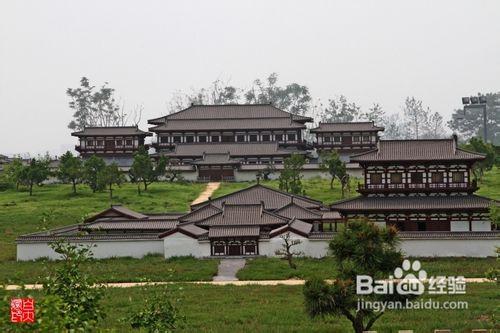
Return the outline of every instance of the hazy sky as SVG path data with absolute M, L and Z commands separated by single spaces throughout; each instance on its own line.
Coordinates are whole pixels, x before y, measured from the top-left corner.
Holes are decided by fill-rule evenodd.
M 46 1 L 0 0 L 0 153 L 39 153 L 47 151 L 56 154 L 77 144 L 67 127 L 72 115 L 65 92 L 66 87 L 78 87 L 80 76 L 88 76 L 95 85 L 107 80 L 128 108 L 141 102 L 145 108 L 142 127 L 147 129 L 146 120 L 166 114 L 166 103 L 175 91 L 207 86 L 217 78 L 230 79 L 233 85 L 246 87 L 256 78 L 262 78 L 273 72 L 279 73 L 282 85 L 293 81 L 307 85 L 315 98 L 327 99 L 342 93 L 365 108 L 378 101 L 388 113 L 400 112 L 405 96 L 413 95 L 448 118 L 453 109 L 460 106 L 460 96 L 500 90 L 500 1 L 421 1 L 288 1 L 122 1 Z

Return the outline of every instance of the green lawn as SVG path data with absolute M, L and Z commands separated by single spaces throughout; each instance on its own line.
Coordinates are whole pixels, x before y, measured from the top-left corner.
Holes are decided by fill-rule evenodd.
M 297 270 L 290 269 L 286 261 L 278 258 L 258 258 L 247 260 L 246 265 L 237 275 L 240 280 L 270 280 L 291 279 L 296 278 L 301 279 L 305 279 L 313 277 L 319 277 L 325 279 L 330 279 L 336 277 L 336 266 L 333 258 L 328 258 L 317 259 L 307 258 L 298 258 L 294 261 L 297 265 Z M 421 261 L 422 267 L 429 276 L 449 276 L 462 275 L 466 277 L 484 277 L 486 271 L 492 267 L 500 265 L 496 258 L 413 258 Z
M 478 185 L 480 188 L 476 193 L 483 196 L 498 200 L 500 200 L 500 168 L 494 167 L 493 169 L 485 174 L 482 181 Z
M 15 238 L 19 235 L 38 231 L 44 228 L 52 228 L 77 223 L 86 215 L 99 212 L 110 206 L 109 196 L 107 192 L 92 193 L 87 186 L 79 186 L 77 195 L 72 195 L 70 185 L 47 185 L 34 189 L 34 195 L 30 198 L 27 192 L 11 190 L 0 192 L 0 261 L 15 259 Z M 113 204 L 122 204 L 135 210 L 146 212 L 183 212 L 188 210 L 190 203 L 204 190 L 205 184 L 156 183 L 151 185 L 148 191 L 139 196 L 135 184 L 124 184 L 121 188 L 117 188 L 114 192 Z M 46 220 L 43 224 L 41 220 L 45 213 Z
M 186 320 L 181 332 L 330 332 L 340 333 L 353 332 L 347 319 L 329 318 L 311 320 L 304 312 L 302 286 L 221 286 L 176 284 L 171 286 L 172 298 L 180 298 L 179 309 Z M 500 289 L 494 284 L 467 284 L 467 295 L 442 295 L 431 297 L 435 301 L 468 301 L 468 310 L 394 310 L 383 315 L 372 329 L 384 333 L 395 333 L 403 329 L 412 329 L 416 332 L 431 332 L 438 328 L 446 328 L 458 332 L 469 332 L 474 328 L 494 328 L 493 320 L 499 316 L 498 303 L 500 296 Z M 140 310 L 146 297 L 151 294 L 157 292 L 157 286 L 148 288 L 108 289 L 104 300 L 107 317 L 101 324 L 99 331 L 124 332 L 132 332 L 128 325 L 119 320 L 132 312 Z M 37 296 L 37 292 L 11 292 L 17 297 L 29 294 Z M 427 295 L 422 299 L 428 299 Z
M 149 255 L 141 259 L 127 258 L 120 258 L 93 260 L 83 265 L 83 271 L 93 275 L 100 282 L 138 282 L 147 280 L 156 282 L 161 281 L 210 281 L 217 272 L 217 267 L 220 260 L 214 259 L 200 260 L 190 257 L 171 258 L 167 260 L 161 255 Z M 46 276 L 48 271 L 52 271 L 61 264 L 55 261 L 41 260 L 33 262 L 0 261 L 0 284 L 4 283 L 15 284 L 41 282 L 43 277 Z

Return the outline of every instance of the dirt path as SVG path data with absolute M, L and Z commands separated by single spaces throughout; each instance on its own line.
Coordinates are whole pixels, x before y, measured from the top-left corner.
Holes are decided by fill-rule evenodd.
M 218 275 L 213 278 L 214 281 L 237 281 L 236 273 L 245 266 L 246 260 L 244 259 L 222 259 L 219 264 L 218 269 Z
M 220 186 L 220 182 L 209 182 L 206 187 L 204 191 L 192 202 L 193 205 L 196 204 L 203 202 L 208 200 L 212 195 Z
M 228 281 L 196 281 L 184 282 L 180 281 L 158 282 L 138 282 L 116 283 L 103 283 L 104 287 L 115 288 L 126 288 L 143 286 L 148 285 L 181 284 L 179 283 L 196 284 L 223 285 L 233 285 L 238 286 L 253 285 L 266 286 L 287 285 L 292 286 L 305 284 L 305 280 L 295 279 L 291 279 L 287 280 L 250 280 L 240 281 L 236 280 Z M 484 278 L 466 278 L 466 283 L 483 283 L 490 282 L 492 281 Z M 35 290 L 42 289 L 42 284 L 28 284 L 24 285 L 24 289 L 29 290 Z M 21 285 L 8 285 L 4 286 L 0 286 L 8 290 L 19 290 L 23 288 Z

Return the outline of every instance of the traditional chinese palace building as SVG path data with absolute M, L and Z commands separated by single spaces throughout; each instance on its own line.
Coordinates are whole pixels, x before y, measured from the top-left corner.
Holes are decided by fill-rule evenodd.
M 136 126 L 123 126 L 121 127 L 85 127 L 82 131 L 73 132 L 71 135 L 79 138 L 79 144 L 75 146 L 75 150 L 79 152 L 81 157 L 85 159 L 93 155 L 101 156 L 107 163 L 115 162 L 122 167 L 129 167 L 132 163 L 133 155 L 141 146 L 145 146 L 145 138 L 153 134 L 141 130 Z
M 319 150 L 333 150 L 337 151 L 342 159 L 347 162 L 349 161 L 349 156 L 355 154 L 368 151 L 375 149 L 379 140 L 379 132 L 385 129 L 382 127 L 375 126 L 374 122 L 348 122 L 330 123 L 320 122 L 318 128 L 314 128 L 309 131 L 315 135 L 314 147 Z
M 351 156 L 351 161 L 359 163 L 364 170 L 364 184 L 359 186 L 358 191 L 362 196 L 335 203 L 330 207 L 347 218 L 365 217 L 383 224 L 396 226 L 400 231 L 423 232 L 458 232 L 491 231 L 492 227 L 488 215 L 489 206 L 495 201 L 473 194 L 478 188 L 476 181 L 471 178 L 471 169 L 473 164 L 484 159 L 483 155 L 463 150 L 457 147 L 456 137 L 452 139 L 428 140 L 395 140 L 379 141 L 377 148 L 371 151 Z

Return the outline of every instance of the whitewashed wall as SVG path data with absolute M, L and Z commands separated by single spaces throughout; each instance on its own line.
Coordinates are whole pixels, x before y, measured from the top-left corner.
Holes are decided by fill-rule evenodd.
M 177 232 L 168 236 L 163 239 L 164 249 L 164 254 L 165 258 L 169 258 L 175 256 L 193 256 L 199 258 L 206 257 L 210 256 L 210 241 L 199 241 L 196 239 L 190 237 L 179 232 Z
M 445 240 L 441 239 L 427 240 L 403 240 L 400 245 L 401 250 L 405 253 L 406 256 L 425 257 L 482 257 L 495 256 L 495 246 L 500 246 L 500 241 L 491 239 L 477 240 Z
M 467 221 L 451 221 L 450 224 L 450 230 L 454 232 L 458 232 L 469 231 L 469 222 Z M 471 231 L 491 231 L 491 222 L 489 221 L 472 221 L 471 225 L 472 229 Z
M 307 257 L 319 258 L 323 257 L 327 254 L 328 250 L 328 241 L 324 240 L 311 240 L 300 235 L 290 232 L 292 239 L 297 239 L 301 241 L 301 244 L 293 247 L 293 251 L 300 251 Z M 263 239 L 259 241 L 259 254 L 265 256 L 274 257 L 276 256 L 275 251 L 282 248 L 283 241 L 278 235 L 270 239 Z
M 106 241 L 84 242 L 72 243 L 84 246 L 95 245 L 97 246 L 92 247 L 93 257 L 97 259 L 101 259 L 115 257 L 128 257 L 141 258 L 148 254 L 163 254 L 163 240 L 126 240 L 122 241 Z M 21 243 L 17 245 L 17 260 L 21 261 L 32 260 L 45 257 L 52 259 L 59 259 L 60 255 L 55 252 L 49 245 L 48 243 Z

